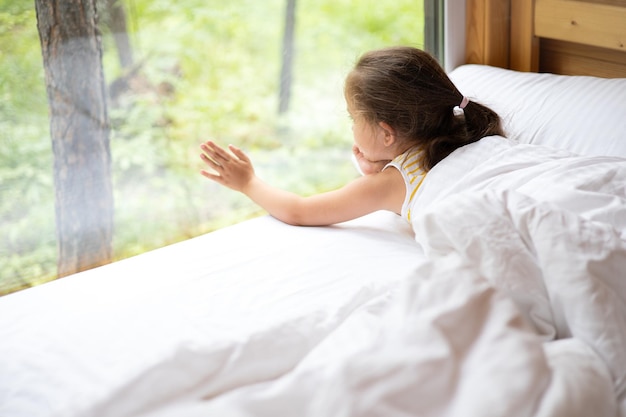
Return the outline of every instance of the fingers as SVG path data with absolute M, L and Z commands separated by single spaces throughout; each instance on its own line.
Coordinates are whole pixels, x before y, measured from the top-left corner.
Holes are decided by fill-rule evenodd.
M 224 185 L 224 183 L 223 179 L 220 175 L 216 175 L 206 170 L 201 170 L 200 173 L 207 178 L 212 180 L 220 184 Z
M 212 141 L 208 141 L 201 145 L 202 150 L 212 159 L 219 164 L 221 162 L 228 161 L 232 158 L 225 150 Z
M 204 153 L 201 153 L 200 156 L 201 159 L 214 170 L 219 171 L 220 168 L 222 168 L 222 165 L 219 164 Z
M 249 163 L 251 162 L 247 155 L 241 150 L 233 145 L 229 145 L 229 150 L 238 158 L 244 162 Z
M 223 184 L 223 180 L 222 176 L 223 172 L 223 165 L 225 161 L 222 157 L 221 163 L 216 161 L 220 159 L 218 151 L 221 148 L 211 141 L 206 142 L 201 144 L 200 147 L 203 152 L 199 154 L 203 162 L 207 164 L 210 169 L 211 170 L 203 169 L 200 172 L 203 176 L 218 183 Z
M 243 151 L 232 144 L 227 147 L 230 153 L 212 141 L 208 141 L 200 146 L 202 149 L 215 163 L 220 164 L 224 162 L 229 162 L 233 160 L 233 156 L 242 161 L 250 164 L 250 160 L 248 157 Z
M 225 176 L 231 177 L 234 174 L 241 171 L 242 166 L 253 166 L 247 155 L 240 149 L 233 145 L 228 145 L 228 151 L 224 149 L 211 140 L 201 144 L 200 147 L 203 152 L 199 154 L 202 161 L 206 163 L 210 169 L 204 169 L 200 171 L 202 175 L 225 186 L 227 181 Z
M 210 140 L 205 143 L 201 144 L 201 148 L 203 152 L 200 154 L 200 158 L 211 168 L 218 173 L 222 174 L 225 166 L 230 162 L 232 158 L 229 154 L 216 144 Z M 208 178 L 215 179 L 210 177 Z
M 245 153 L 233 145 L 229 145 L 227 149 L 222 148 L 210 140 L 200 145 L 202 152 L 199 156 L 207 166 L 199 171 L 203 176 L 221 185 L 225 186 L 234 190 L 243 192 L 246 187 L 255 177 L 254 169 L 250 160 Z

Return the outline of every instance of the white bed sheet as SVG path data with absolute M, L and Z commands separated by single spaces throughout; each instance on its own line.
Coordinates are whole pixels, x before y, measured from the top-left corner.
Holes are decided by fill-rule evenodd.
M 411 273 L 422 257 L 408 225 L 394 214 L 380 212 L 345 224 L 326 228 L 299 228 L 287 226 L 267 216 L 128 259 L 0 298 L 0 416 L 15 417 L 129 416 L 181 398 L 216 395 L 231 388 L 278 377 L 292 368 L 358 307 L 388 293 L 398 282 Z

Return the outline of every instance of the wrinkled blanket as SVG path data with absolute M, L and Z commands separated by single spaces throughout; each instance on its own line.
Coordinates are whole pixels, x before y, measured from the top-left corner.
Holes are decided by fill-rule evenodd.
M 545 148 L 520 147 L 498 138 L 489 138 L 453 154 L 429 174 L 420 195 L 423 207 L 413 221 L 415 235 L 427 258 L 391 292 L 375 297 L 352 312 L 324 341 L 299 362 L 297 367 L 274 380 L 235 389 L 220 396 L 179 403 L 149 415 L 153 417 L 222 415 L 235 416 L 459 416 L 612 417 L 626 414 L 626 244 L 623 240 L 626 216 L 626 161 L 615 158 L 583 158 Z

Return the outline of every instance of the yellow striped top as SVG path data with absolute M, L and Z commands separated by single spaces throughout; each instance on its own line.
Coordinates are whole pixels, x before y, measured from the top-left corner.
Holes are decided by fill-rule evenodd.
M 388 166 L 392 166 L 399 170 L 405 181 L 407 191 L 401 212 L 402 217 L 410 223 L 411 221 L 411 213 L 412 203 L 416 193 L 425 178 L 426 174 L 420 167 L 420 163 L 422 156 L 421 150 L 413 148 L 395 158 L 385 166 L 385 170 Z

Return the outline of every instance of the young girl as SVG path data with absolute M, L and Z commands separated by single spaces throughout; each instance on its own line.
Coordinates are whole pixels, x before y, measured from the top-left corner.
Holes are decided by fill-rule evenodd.
M 369 52 L 362 56 L 347 77 L 344 91 L 348 112 L 353 120 L 354 154 L 364 175 L 337 190 L 307 197 L 302 197 L 269 185 L 256 176 L 251 161 L 244 152 L 232 145 L 228 147 L 229 152 L 210 141 L 203 144 L 201 158 L 215 173 L 202 169 L 201 174 L 218 183 L 243 193 L 279 220 L 294 225 L 329 225 L 353 219 L 378 210 L 387 210 L 400 214 L 410 222 L 412 198 L 430 169 L 456 149 L 490 135 L 503 135 L 499 116 L 487 107 L 470 101 L 460 93 L 434 58 L 424 51 L 409 47 L 393 47 Z M 454 111 L 458 106 L 463 112 Z

